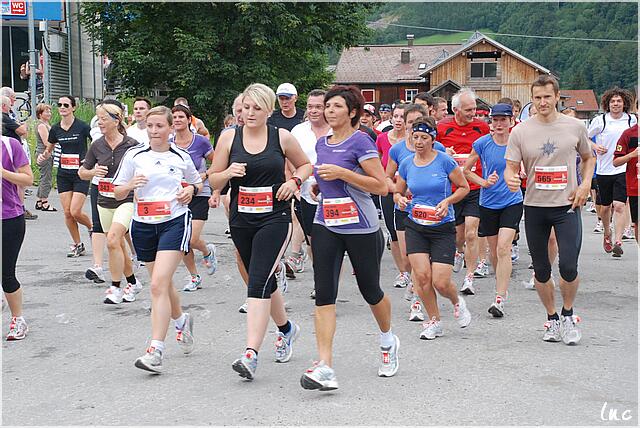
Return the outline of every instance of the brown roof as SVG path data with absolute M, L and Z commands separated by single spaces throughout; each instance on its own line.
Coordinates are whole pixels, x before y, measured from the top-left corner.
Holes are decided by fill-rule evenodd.
M 562 97 L 569 97 L 564 100 L 564 107 L 575 107 L 577 111 L 598 111 L 599 107 L 597 99 L 593 90 L 561 90 L 560 92 Z
M 439 60 L 444 51 L 450 53 L 460 48 L 461 44 L 438 44 L 436 45 L 415 45 L 410 48 L 410 62 L 406 64 L 401 64 L 401 51 L 408 48 L 408 45 L 358 46 L 344 50 L 337 65 L 335 83 L 398 83 L 403 81 L 412 82 L 424 81 L 420 75 L 424 69 L 419 69 L 420 63 L 427 67 Z

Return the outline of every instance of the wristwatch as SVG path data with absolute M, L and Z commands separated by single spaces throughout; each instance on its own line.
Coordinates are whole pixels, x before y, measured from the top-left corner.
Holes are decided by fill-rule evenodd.
M 294 180 L 298 189 L 300 189 L 302 182 L 301 178 L 300 178 L 296 176 L 292 176 L 290 179 L 290 180 Z

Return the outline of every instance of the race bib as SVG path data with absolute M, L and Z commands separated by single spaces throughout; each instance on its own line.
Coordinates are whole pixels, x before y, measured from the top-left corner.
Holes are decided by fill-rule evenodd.
M 469 158 L 469 154 L 453 154 L 453 157 L 460 169 L 464 169 L 464 167 L 468 158 Z M 471 169 L 471 171 L 475 171 L 476 169 L 475 164 Z
M 238 212 L 247 213 L 268 213 L 273 211 L 273 192 L 272 187 L 247 187 L 239 186 L 238 203 Z
M 323 200 L 323 211 L 325 223 L 328 226 L 339 226 L 359 223 L 359 213 L 356 205 L 350 197 L 346 197 L 344 198 L 332 198 Z
M 438 224 L 442 219 L 436 215 L 436 208 L 432 206 L 420 205 L 422 204 L 416 204 L 412 209 L 411 213 L 414 221 L 420 225 L 429 226 Z
M 567 166 L 551 166 L 547 167 L 541 166 L 535 166 L 535 188 L 542 190 L 563 190 L 567 187 L 568 179 L 568 170 Z
M 105 197 L 109 198 L 113 198 L 115 197 L 114 193 L 114 189 L 113 178 L 100 178 L 98 182 L 98 188 L 99 194 Z
M 153 198 L 137 199 L 137 214 L 141 221 L 152 221 L 169 220 L 171 217 L 171 202 L 164 200 L 157 200 Z
M 72 169 L 77 170 L 80 166 L 80 161 L 79 154 L 64 154 L 64 153 L 60 155 L 60 168 L 65 169 Z

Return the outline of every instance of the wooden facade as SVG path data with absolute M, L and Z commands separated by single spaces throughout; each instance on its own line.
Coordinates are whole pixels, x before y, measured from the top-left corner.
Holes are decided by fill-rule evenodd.
M 419 83 L 393 84 L 356 84 L 362 91 L 373 90 L 375 95 L 374 100 L 370 103 L 377 107 L 384 103 L 389 104 L 393 103 L 396 99 L 406 100 L 407 91 L 427 92 L 429 88 L 425 82 Z

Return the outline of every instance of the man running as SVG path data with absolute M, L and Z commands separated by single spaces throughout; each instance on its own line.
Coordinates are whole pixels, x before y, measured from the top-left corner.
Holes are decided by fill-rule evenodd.
M 624 131 L 617 143 L 614 155 L 613 166 L 616 167 L 626 164 L 626 184 L 629 201 L 630 214 L 634 228 L 635 238 L 638 242 L 638 148 L 638 126 L 637 122 L 634 126 Z
M 296 108 L 295 104 L 298 98 L 297 88 L 292 83 L 284 83 L 279 85 L 276 91 L 277 100 L 280 107 L 280 110 L 275 110 L 268 120 L 268 124 L 291 131 L 296 126 L 304 121 L 305 114 L 305 110 Z
M 137 97 L 134 102 L 133 108 L 135 123 L 127 128 L 127 135 L 133 138 L 140 143 L 147 145 L 149 144 L 149 138 L 146 125 L 146 115 L 152 107 L 151 103 L 147 98 L 141 97 Z

